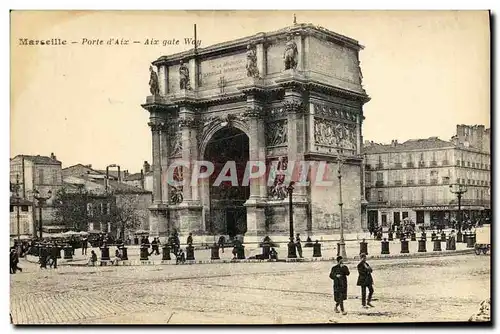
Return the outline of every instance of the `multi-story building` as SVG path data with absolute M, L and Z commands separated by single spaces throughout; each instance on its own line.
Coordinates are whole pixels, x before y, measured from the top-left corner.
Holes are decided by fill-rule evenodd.
M 394 223 L 398 224 L 403 218 L 408 218 L 419 224 L 430 225 L 435 222 L 445 222 L 459 219 L 459 212 L 457 195 L 451 192 L 450 185 L 461 184 L 466 186 L 467 192 L 463 194 L 461 202 L 464 219 L 476 220 L 481 217 L 489 216 L 490 206 L 491 169 L 490 162 L 490 129 L 485 130 L 484 126 L 475 126 L 457 125 L 457 135 L 450 141 L 443 141 L 436 137 L 407 141 L 399 144 L 396 139 L 389 145 L 365 142 L 364 149 L 366 168 L 365 178 L 368 222 L 368 226 L 389 226 Z
M 54 194 L 62 187 L 62 172 L 61 163 L 52 152 L 51 156 L 29 155 L 18 155 L 10 160 L 10 180 L 11 184 L 16 183 L 16 179 L 19 178 L 19 196 L 25 201 L 38 205 L 37 200 L 33 197 L 36 189 L 42 196 L 46 196 L 50 190 Z M 42 209 L 43 221 L 43 226 L 50 226 L 53 222 L 53 197 L 48 199 Z M 36 226 L 30 226 L 30 231 L 36 231 L 39 223 L 39 210 L 34 210 L 29 208 L 23 213 L 32 214 L 31 223 Z M 23 206 L 20 208 L 23 210 Z
M 33 217 L 33 203 L 27 200 L 22 198 L 19 193 L 19 189 L 20 187 L 18 181 L 15 184 L 11 183 L 10 186 L 10 236 L 13 237 L 29 236 L 33 235 L 34 230 Z

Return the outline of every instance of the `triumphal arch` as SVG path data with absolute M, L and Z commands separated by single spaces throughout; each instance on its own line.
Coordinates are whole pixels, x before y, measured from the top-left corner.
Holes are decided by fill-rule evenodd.
M 175 229 L 183 235 L 190 232 L 196 235 L 244 235 L 245 239 L 254 236 L 287 236 L 289 231 L 289 199 L 287 187 L 290 181 L 296 181 L 292 196 L 295 232 L 305 235 L 331 235 L 339 232 L 340 224 L 338 160 L 342 161 L 343 226 L 347 233 L 362 230 L 363 171 L 361 154 L 363 105 L 370 100 L 362 86 L 362 77 L 358 55 L 362 47 L 357 41 L 311 24 L 296 24 L 278 31 L 265 33 L 162 57 L 153 62 L 150 68 L 150 95 L 143 106 L 149 113 L 152 138 L 154 197 L 150 218 L 150 235 L 163 237 Z M 245 182 L 245 177 L 259 169 L 259 164 L 266 169 L 262 177 L 251 178 Z M 238 179 L 236 184 L 227 180 L 216 182 L 221 175 Z M 199 161 L 212 162 L 213 168 L 205 166 Z M 193 174 L 207 176 L 198 179 Z

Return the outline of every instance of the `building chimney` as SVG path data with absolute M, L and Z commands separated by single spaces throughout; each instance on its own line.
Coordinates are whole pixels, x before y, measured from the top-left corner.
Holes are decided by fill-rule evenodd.
M 92 168 L 92 164 L 89 164 L 85 165 L 85 167 L 90 168 Z
M 143 173 L 145 174 L 150 172 L 150 163 L 149 165 L 148 161 L 144 161 L 143 169 Z
M 50 158 L 54 160 L 57 160 L 57 158 L 54 153 L 51 153 Z
M 141 182 L 141 188 L 144 189 L 145 187 L 144 172 L 141 168 L 141 179 L 140 184 Z

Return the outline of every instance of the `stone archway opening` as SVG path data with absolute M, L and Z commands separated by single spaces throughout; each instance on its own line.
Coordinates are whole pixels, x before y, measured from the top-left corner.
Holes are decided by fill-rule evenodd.
M 216 132 L 207 144 L 204 155 L 204 160 L 211 161 L 214 165 L 214 171 L 209 179 L 209 211 L 210 229 L 213 234 L 223 234 L 232 237 L 245 234 L 247 230 L 247 220 L 246 210 L 244 203 L 248 200 L 250 193 L 250 186 L 243 186 L 243 179 L 247 163 L 249 159 L 249 138 L 244 132 L 234 127 L 228 126 Z M 234 176 L 235 171 L 237 183 L 229 181 L 217 182 L 217 177 L 226 176 L 228 180 L 230 176 Z

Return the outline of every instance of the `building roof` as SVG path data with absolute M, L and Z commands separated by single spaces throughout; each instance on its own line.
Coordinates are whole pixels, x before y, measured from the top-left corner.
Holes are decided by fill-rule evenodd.
M 118 171 L 116 170 L 110 170 L 112 169 L 108 170 L 108 175 L 113 178 L 118 179 Z M 106 175 L 106 170 L 96 170 L 100 173 L 104 175 Z M 123 177 L 124 174 L 124 171 L 122 170 L 121 169 L 120 173 Z
M 19 198 L 19 200 L 14 196 L 10 196 L 10 205 L 29 206 L 33 204 L 34 203 L 30 201 L 22 198 Z
M 33 162 L 34 164 L 55 165 L 61 165 L 61 162 L 48 156 L 34 155 L 18 155 L 11 159 L 11 160 L 15 159 L 19 157 L 20 158 L 24 157 L 24 159 Z
M 94 169 L 89 165 L 85 165 L 80 163 L 75 165 L 67 167 L 62 170 L 63 171 L 63 175 L 68 175 L 72 174 L 73 170 L 78 168 L 83 169 L 87 172 L 84 173 L 80 173 L 79 177 L 80 176 L 95 175 L 105 176 L 106 175 L 106 171 L 104 170 L 100 170 Z M 109 177 L 118 179 L 118 175 L 116 171 L 109 171 Z
M 117 194 L 151 194 L 151 191 L 146 190 L 133 186 L 113 180 L 109 180 L 108 186 L 110 190 Z M 104 185 L 105 180 L 93 180 L 92 182 L 102 185 Z
M 124 181 L 138 181 L 142 180 L 143 174 L 141 173 L 133 173 L 135 174 L 130 174 L 124 177 Z
M 363 148 L 364 153 L 369 154 L 389 153 L 393 152 L 397 152 L 414 151 L 431 149 L 448 148 L 452 148 L 456 146 L 451 142 L 442 140 L 437 137 L 431 137 L 426 139 L 415 139 L 409 140 L 403 143 L 398 143 L 394 140 L 392 144 L 385 144 L 373 143 L 365 144 Z

